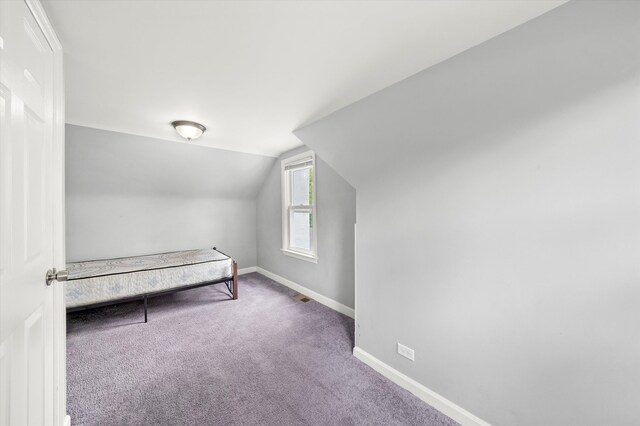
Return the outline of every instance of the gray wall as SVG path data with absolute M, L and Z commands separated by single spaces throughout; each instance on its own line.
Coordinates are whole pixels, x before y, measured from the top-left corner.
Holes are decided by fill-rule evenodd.
M 72 261 L 146 254 L 176 250 L 215 246 L 238 260 L 240 268 L 256 266 L 256 197 L 264 178 L 275 162 L 273 158 L 228 151 L 70 125 L 66 125 L 66 236 L 67 260 Z
M 318 156 L 316 156 L 316 185 L 318 242 L 318 260 L 317 264 L 284 255 L 281 251 L 282 245 L 282 225 L 281 160 L 291 156 L 309 150 L 305 146 L 282 155 L 273 166 L 266 179 L 257 199 L 258 266 L 290 280 L 352 308 L 354 307 L 355 268 L 354 263 L 354 228 L 356 212 L 356 190 L 340 176 Z
M 640 420 L 640 221 L 640 2 L 572 2 L 297 131 L 297 135 L 357 188 L 357 346 L 494 425 L 633 425 Z M 396 341 L 416 349 L 415 363 L 396 355 Z

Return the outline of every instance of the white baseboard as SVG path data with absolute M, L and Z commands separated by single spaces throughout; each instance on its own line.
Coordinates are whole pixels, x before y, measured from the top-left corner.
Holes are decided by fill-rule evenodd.
M 435 392 L 386 364 L 360 348 L 356 346 L 353 351 L 354 356 L 396 384 L 409 391 L 428 404 L 442 413 L 464 426 L 489 426 L 491 425 L 467 411 Z
M 320 294 L 285 278 L 257 266 L 256 271 L 261 274 L 281 284 L 309 297 L 318 302 L 334 310 L 350 317 L 351 318 L 355 318 L 355 310 L 334 300 Z
M 71 426 L 71 420 L 69 415 L 66 415 L 64 421 L 64 426 Z
M 242 275 L 254 272 L 256 272 L 257 269 L 254 265 L 253 267 L 249 267 L 240 269 L 238 269 L 238 275 Z

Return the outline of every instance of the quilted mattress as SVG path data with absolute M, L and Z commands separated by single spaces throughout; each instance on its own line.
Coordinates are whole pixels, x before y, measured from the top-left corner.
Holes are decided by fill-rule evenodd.
M 77 307 L 152 293 L 179 287 L 219 280 L 232 277 L 233 271 L 232 258 L 211 248 L 194 250 L 173 252 L 150 255 L 71 263 L 67 264 L 68 280 L 65 285 L 66 308 Z

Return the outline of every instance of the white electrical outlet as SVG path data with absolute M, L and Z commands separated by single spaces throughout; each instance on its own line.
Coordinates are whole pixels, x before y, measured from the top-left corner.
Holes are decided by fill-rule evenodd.
M 397 352 L 398 354 L 407 358 L 412 361 L 414 361 L 414 350 L 410 348 L 399 343 L 397 343 Z

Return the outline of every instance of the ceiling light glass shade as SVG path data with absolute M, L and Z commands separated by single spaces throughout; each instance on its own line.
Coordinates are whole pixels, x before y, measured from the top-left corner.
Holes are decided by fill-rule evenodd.
M 172 125 L 179 134 L 186 139 L 190 141 L 196 139 L 201 136 L 206 129 L 205 126 L 195 122 L 183 120 L 178 121 L 173 121 Z

